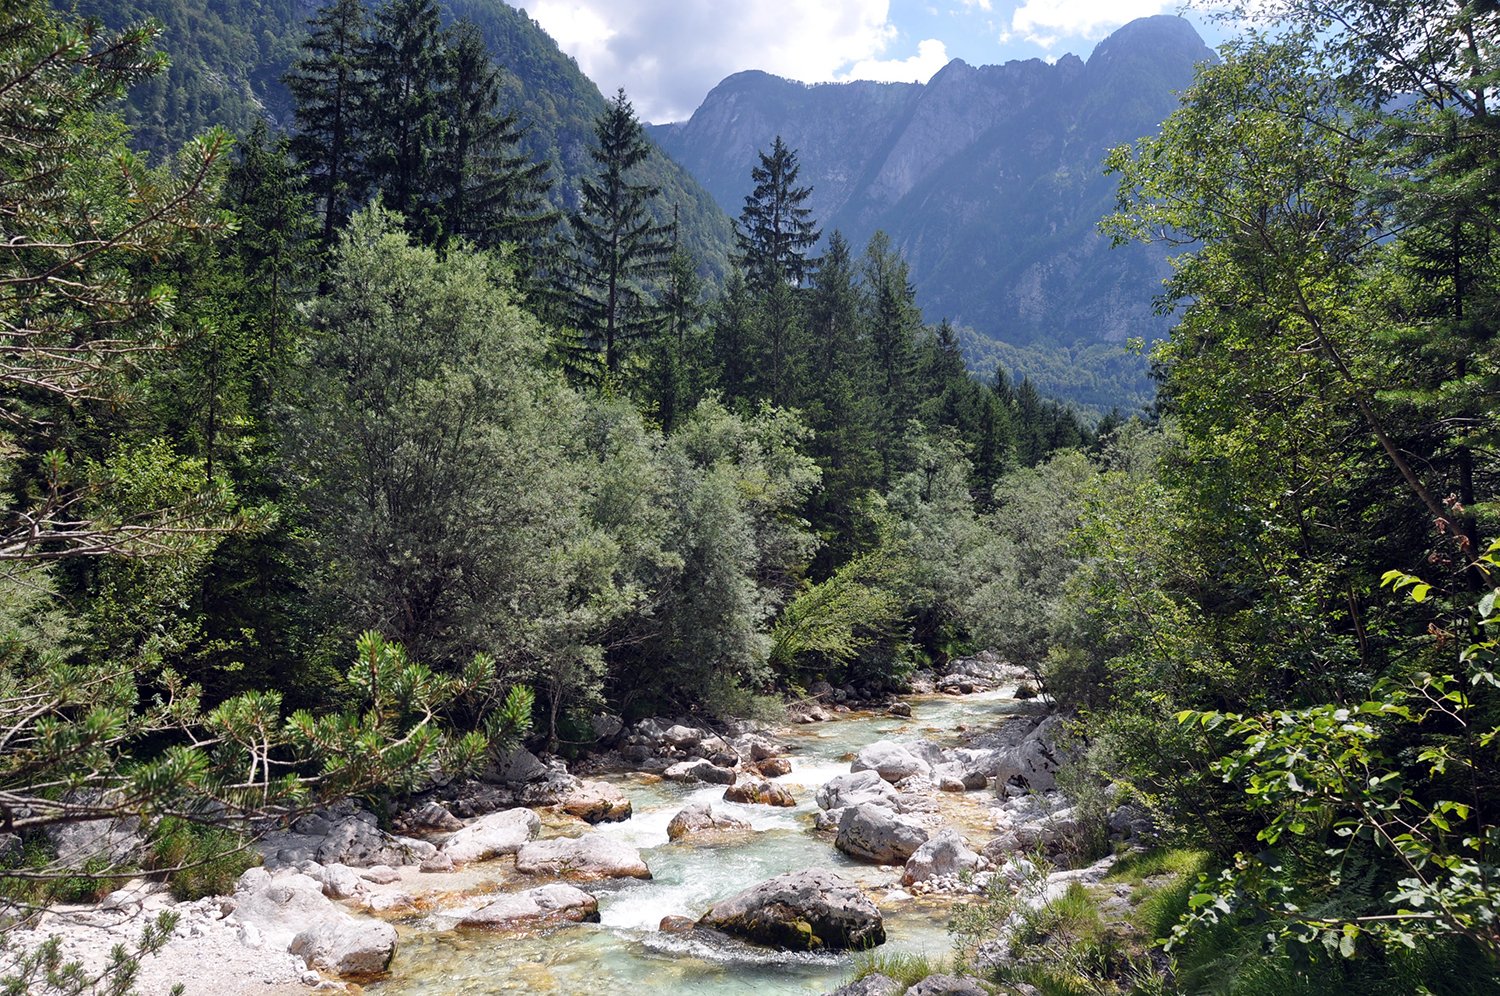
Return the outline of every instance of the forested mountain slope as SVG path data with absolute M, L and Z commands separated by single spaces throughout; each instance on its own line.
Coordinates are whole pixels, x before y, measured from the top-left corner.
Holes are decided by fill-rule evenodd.
M 291 127 L 292 99 L 281 81 L 306 34 L 305 22 L 323 4 L 306 0 L 81 0 L 79 12 L 115 28 L 154 17 L 165 26 L 159 45 L 172 61 L 168 71 L 133 88 L 124 112 L 138 145 L 157 152 L 175 148 L 213 124 L 244 134 L 260 115 L 282 128 Z M 523 145 L 529 155 L 554 163 L 553 175 L 564 180 L 552 194 L 559 208 L 576 207 L 577 180 L 586 170 L 586 153 L 595 119 L 606 109 L 605 98 L 529 16 L 499 0 L 441 0 L 445 19 L 469 19 L 479 28 L 496 60 L 508 71 L 505 83 L 509 105 L 530 128 Z M 708 273 L 722 274 L 731 241 L 730 221 L 692 176 L 664 154 L 654 151 L 643 177 L 663 190 L 663 211 L 676 207 L 687 247 Z

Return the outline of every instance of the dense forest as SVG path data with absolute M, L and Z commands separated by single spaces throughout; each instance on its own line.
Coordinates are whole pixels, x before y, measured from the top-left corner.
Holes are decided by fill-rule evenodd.
M 209 129 L 157 163 L 134 151 L 120 96 L 166 70 L 150 24 L 117 31 L 23 0 L 0 13 L 0 449 L 7 498 L 0 538 L 0 806 L 6 837 L 1 885 L 12 910 L 82 893 L 110 867 L 62 868 L 44 831 L 67 823 L 131 813 L 177 858 L 226 850 L 240 821 L 350 795 L 384 799 L 528 744 L 563 755 L 589 749 L 598 714 L 771 715 L 818 680 L 897 688 L 915 668 L 984 647 L 1026 667 L 1077 728 L 1066 781 L 1085 820 L 1108 785 L 1152 811 L 1165 847 L 1195 848 L 1203 875 L 1159 899 L 1158 947 L 1138 959 L 1084 935 L 998 980 L 1059 992 L 1485 992 L 1496 983 L 1500 775 L 1495 665 L 1496 316 L 1500 302 L 1500 135 L 1492 115 L 1500 15 L 1481 5 L 1290 1 L 1258 6 L 1266 31 L 1225 45 L 1157 135 L 1112 153 L 1121 199 L 1110 233 L 1174 246 L 1173 337 L 1153 354 L 1159 393 L 1150 417 L 1088 423 L 1026 381 L 973 377 L 960 358 L 960 330 L 919 314 L 905 262 L 881 233 L 857 247 L 810 216 L 795 151 L 778 140 L 744 167 L 752 179 L 723 289 L 707 287 L 644 163 L 651 149 L 623 90 L 597 117 L 578 198 L 562 208 L 477 28 L 442 22 L 432 0 L 336 0 L 315 13 L 285 83 L 294 103 L 290 128 Z

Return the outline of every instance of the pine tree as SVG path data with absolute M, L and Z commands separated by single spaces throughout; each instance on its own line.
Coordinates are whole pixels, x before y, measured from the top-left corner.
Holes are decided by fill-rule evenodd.
M 769 153 L 759 153 L 759 163 L 750 170 L 755 189 L 745 199 L 736 236 L 743 266 L 753 285 L 762 290 L 778 283 L 798 286 L 805 280 L 813 265 L 806 255 L 822 234 L 810 219 L 811 211 L 803 205 L 811 193 L 811 187 L 796 187 L 799 165 L 795 151 L 788 149 L 778 134 Z
M 874 361 L 875 392 L 882 411 L 881 446 L 885 478 L 888 482 L 894 469 L 895 450 L 906 420 L 911 416 L 916 358 L 916 332 L 922 325 L 907 264 L 891 246 L 888 234 L 878 230 L 867 246 L 862 266 L 865 297 L 864 310 Z
M 662 306 L 664 327 L 651 346 L 647 379 L 648 400 L 653 403 L 664 432 L 670 432 L 674 426 L 693 406 L 707 387 L 708 357 L 701 323 L 706 311 L 703 299 L 703 281 L 698 275 L 692 258 L 678 245 L 670 258 L 664 283 Z
M 567 309 L 581 338 L 580 347 L 602 357 L 605 370 L 612 375 L 618 373 L 630 347 L 660 330 L 661 316 L 646 284 L 665 272 L 673 249 L 669 227 L 654 222 L 648 207 L 659 191 L 655 186 L 631 181 L 634 170 L 649 156 L 651 147 L 622 88 L 595 126 L 596 146 L 589 152 L 598 172 L 580 183 L 580 208 L 570 216 L 571 241 L 566 282 Z
M 322 219 L 322 244 L 326 248 L 332 245 L 335 229 L 363 196 L 365 188 L 361 172 L 364 135 L 362 123 L 368 96 L 368 81 L 365 67 L 369 13 L 362 0 L 335 0 L 309 21 L 310 34 L 285 81 L 294 99 L 297 131 L 291 148 L 306 170 L 308 192 L 319 202 Z
M 434 157 L 442 145 L 444 123 L 440 99 L 445 65 L 444 39 L 436 0 L 390 0 L 375 12 L 375 28 L 368 59 L 372 93 L 367 112 L 370 175 L 374 187 L 381 193 L 386 206 L 404 216 L 409 230 L 433 242 L 441 235 L 438 185 L 434 179 Z
M 444 100 L 446 116 L 445 140 L 440 168 L 442 239 L 461 236 L 482 247 L 510 242 L 522 248 L 532 244 L 555 225 L 560 216 L 548 206 L 547 195 L 551 185 L 548 162 L 533 162 L 518 149 L 525 132 L 515 115 L 499 111 L 502 70 L 492 61 L 480 31 L 467 20 L 452 28 L 446 54 Z

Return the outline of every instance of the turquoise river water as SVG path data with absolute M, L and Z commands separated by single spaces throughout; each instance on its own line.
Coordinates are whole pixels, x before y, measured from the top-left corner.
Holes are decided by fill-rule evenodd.
M 888 902 L 880 898 L 892 883 L 892 871 L 854 862 L 835 849 L 829 837 L 813 832 L 814 790 L 825 781 L 848 770 L 853 754 L 870 742 L 925 738 L 953 744 L 958 727 L 987 728 L 1018 707 L 1008 694 L 988 693 L 959 698 L 915 697 L 910 720 L 865 713 L 845 714 L 830 722 L 791 728 L 783 736 L 792 746 L 793 772 L 776 780 L 799 799 L 795 809 L 740 805 L 722 801 L 722 787 L 695 786 L 630 775 L 609 777 L 632 798 L 633 818 L 594 828 L 639 847 L 654 876 L 651 880 L 586 886 L 599 900 L 601 923 L 568 926 L 527 936 L 452 930 L 453 917 L 439 912 L 397 926 L 402 938 L 389 978 L 366 989 L 374 996 L 476 996 L 519 993 L 574 994 L 633 993 L 645 996 L 824 993 L 848 979 L 854 956 L 789 954 L 731 942 L 709 944 L 693 936 L 659 933 L 656 926 L 667 914 L 698 918 L 711 903 L 782 872 L 824 866 L 871 887 L 884 916 L 890 950 L 942 955 L 948 951 L 948 901 L 913 899 Z M 673 814 L 691 802 L 707 802 L 752 824 L 757 833 L 718 846 L 667 842 L 666 826 Z M 982 840 L 985 792 L 941 798 L 946 820 Z M 501 873 L 492 886 L 498 891 L 528 886 Z M 584 827 L 545 828 L 543 835 L 577 833 Z

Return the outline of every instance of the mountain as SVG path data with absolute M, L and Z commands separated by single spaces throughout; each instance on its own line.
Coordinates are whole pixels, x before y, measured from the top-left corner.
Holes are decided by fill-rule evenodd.
M 1140 245 L 1113 250 L 1094 227 L 1114 206 L 1114 181 L 1101 172 L 1106 150 L 1154 131 L 1177 104 L 1175 92 L 1191 83 L 1195 63 L 1214 57 L 1187 20 L 1160 15 L 1131 22 L 1100 43 L 1086 62 L 1071 54 L 1050 65 L 1037 59 L 976 68 L 956 59 L 925 84 L 803 84 L 756 72 L 737 73 L 718 84 L 688 121 L 650 129 L 661 146 L 697 176 L 728 214 L 737 215 L 750 186 L 749 167 L 778 134 L 800 154 L 801 181 L 814 187 L 808 203 L 826 232 L 838 228 L 857 246 L 879 228 L 888 232 L 911 266 L 919 301 L 929 322 L 945 316 L 990 338 L 1021 346 L 1117 343 L 1131 336 L 1155 337 L 1165 332 L 1165 320 L 1153 313 L 1152 301 L 1167 270 L 1162 253 Z
M 292 100 L 280 80 L 299 51 L 307 20 L 322 4 L 316 0 L 79 0 L 77 10 L 114 28 L 155 18 L 164 28 L 159 44 L 172 60 L 168 72 L 136 88 L 128 97 L 124 113 L 142 147 L 157 152 L 168 151 L 214 124 L 242 134 L 261 115 L 280 127 L 291 126 Z M 531 126 L 525 143 L 531 156 L 553 162 L 558 207 L 575 204 L 577 179 L 589 168 L 587 151 L 592 141 L 594 120 L 607 106 L 604 96 L 526 13 L 497 0 L 438 0 L 446 20 L 466 18 L 478 26 L 497 61 L 507 69 L 508 106 Z M 676 207 L 686 247 L 709 275 L 722 275 L 733 239 L 730 220 L 688 171 L 658 151 L 642 167 L 642 177 L 662 189 L 661 221 L 668 221 Z

